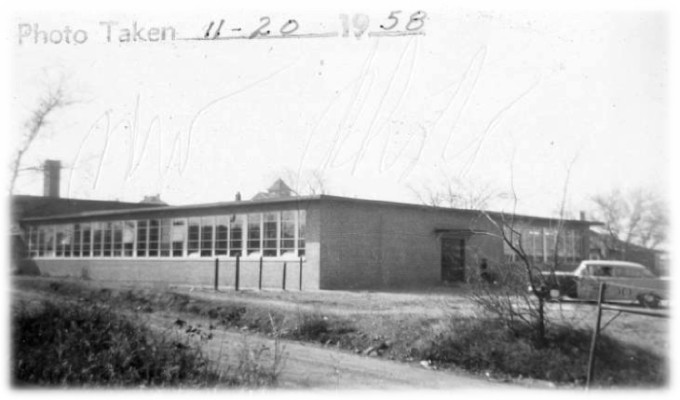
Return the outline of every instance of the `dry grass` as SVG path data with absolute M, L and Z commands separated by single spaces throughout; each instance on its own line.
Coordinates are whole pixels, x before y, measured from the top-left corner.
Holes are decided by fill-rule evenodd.
M 364 353 L 371 348 L 381 348 L 374 355 L 402 361 L 419 361 L 433 355 L 433 343 L 441 341 L 454 331 L 452 326 L 483 316 L 467 297 L 466 288 L 442 288 L 430 294 L 422 293 L 332 292 L 228 291 L 217 292 L 199 288 L 173 288 L 158 290 L 152 287 L 134 288 L 113 284 L 87 281 L 22 278 L 14 284 L 27 290 L 37 290 L 86 298 L 96 302 L 113 302 L 143 312 L 164 310 L 189 313 L 210 319 L 225 328 L 271 335 L 278 334 L 281 338 L 309 341 L 358 353 Z M 636 355 L 649 361 L 645 366 L 655 365 L 652 375 L 636 380 L 641 385 L 660 385 L 665 379 L 663 366 L 668 346 L 668 332 L 667 321 L 642 316 L 624 315 L 617 318 L 604 330 L 610 339 L 623 346 L 635 349 Z M 571 305 L 549 304 L 548 308 L 553 320 L 564 326 L 576 328 L 581 332 L 591 328 L 595 320 L 594 307 L 586 305 Z M 620 385 L 626 374 L 635 373 L 629 369 L 617 376 L 615 366 L 609 369 L 602 385 Z M 582 373 L 562 374 L 570 378 L 558 379 L 556 374 L 548 375 L 534 374 L 536 378 L 550 379 L 560 382 L 581 382 Z M 445 368 L 461 365 L 480 373 L 484 369 L 442 359 L 440 367 Z M 516 378 L 521 372 L 513 374 L 511 369 L 504 375 Z M 578 357 L 578 368 L 583 368 L 584 360 Z M 551 357 L 536 353 L 538 357 Z
M 274 385 L 281 370 L 277 368 L 281 360 L 275 358 L 273 365 L 263 363 L 262 354 L 266 349 L 243 346 L 235 366 L 222 370 L 205 355 L 198 344 L 212 339 L 212 333 L 177 320 L 174 325 L 161 334 L 153 331 L 137 318 L 125 313 L 119 313 L 111 307 L 97 302 L 86 301 L 52 300 L 14 303 L 12 322 L 12 349 L 11 378 L 14 385 L 21 388 L 32 387 L 170 387 L 174 388 L 235 387 L 257 387 Z

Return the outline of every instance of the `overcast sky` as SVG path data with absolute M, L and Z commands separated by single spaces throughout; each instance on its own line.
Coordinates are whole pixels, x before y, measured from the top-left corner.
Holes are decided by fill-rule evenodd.
M 447 177 L 508 192 L 513 181 L 521 212 L 550 216 L 559 205 L 569 166 L 568 203 L 572 211 L 588 208 L 588 197 L 617 188 L 643 187 L 663 193 L 668 184 L 668 18 L 663 12 L 607 10 L 600 11 L 427 9 L 420 36 L 368 37 L 368 32 L 380 32 L 394 9 L 402 10 L 396 30 L 403 31 L 418 2 L 411 7 L 366 10 L 367 29 L 360 38 L 354 37 L 353 14 L 349 13 L 350 37 L 202 41 L 178 40 L 202 36 L 210 22 L 224 18 L 223 36 L 247 35 L 259 26 L 261 17 L 270 16 L 272 36 L 291 18 L 300 23 L 298 33 L 342 32 L 342 21 L 337 11 L 237 11 L 218 13 L 36 13 L 16 15 L 12 52 L 12 129 L 16 137 L 46 86 L 66 75 L 68 92 L 79 102 L 51 115 L 49 128 L 25 156 L 23 167 L 37 166 L 45 159 L 60 159 L 64 165 L 61 195 L 78 198 L 135 201 L 154 193 L 173 205 L 232 200 L 238 190 L 248 199 L 286 171 L 322 171 L 331 194 L 372 199 L 418 202 L 411 188 L 435 187 Z M 47 32 L 80 29 L 88 34 L 84 44 L 44 43 L 27 33 L 19 44 L 19 27 L 23 23 Z M 177 40 L 120 43 L 119 28 L 131 29 L 134 21 L 148 33 L 150 27 L 174 27 Z M 39 172 L 21 174 L 15 193 L 41 195 L 42 178 Z M 104 20 L 113 22 L 110 41 Z M 508 208 L 508 202 L 496 202 L 494 208 Z

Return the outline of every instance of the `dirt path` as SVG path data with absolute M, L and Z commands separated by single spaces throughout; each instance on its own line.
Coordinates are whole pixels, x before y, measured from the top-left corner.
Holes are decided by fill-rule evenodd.
M 493 382 L 460 373 L 427 369 L 416 363 L 406 364 L 348 353 L 331 348 L 324 348 L 317 345 L 291 341 L 281 340 L 285 360 L 278 384 L 283 388 L 360 389 L 392 389 L 497 388 L 511 388 L 517 386 Z M 264 347 L 270 350 L 263 354 L 262 362 L 266 365 L 271 365 L 274 346 L 274 340 L 257 334 L 235 332 L 216 329 L 212 331 L 214 338 L 201 344 L 206 353 L 219 362 L 225 368 L 238 362 L 238 356 L 245 346 L 254 350 Z M 207 327 L 207 320 L 189 319 L 170 313 L 153 313 L 148 315 L 146 322 L 155 330 L 167 332 L 179 316 L 189 325 Z

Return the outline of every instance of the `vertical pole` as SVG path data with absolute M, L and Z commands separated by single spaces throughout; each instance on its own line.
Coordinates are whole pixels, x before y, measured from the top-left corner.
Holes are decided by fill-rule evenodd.
M 262 290 L 262 281 L 263 263 L 263 258 L 261 255 L 259 262 L 259 270 L 258 285 L 258 289 L 261 290 Z
M 238 291 L 239 289 L 240 266 L 240 255 L 238 255 L 236 256 L 235 275 L 235 291 Z
M 302 286 L 303 268 L 303 261 L 302 257 L 300 257 L 299 268 L 299 290 L 302 291 Z
M 597 341 L 599 335 L 601 319 L 602 311 L 602 304 L 604 299 L 604 295 L 606 288 L 606 284 L 603 282 L 601 282 L 599 287 L 598 300 L 598 309 L 595 327 L 592 338 L 589 356 L 588 369 L 587 376 L 586 389 L 590 388 L 592 380 L 594 373 L 594 360 L 595 352 Z
M 219 270 L 219 260 L 216 256 L 215 261 L 214 280 L 214 290 L 217 291 L 218 291 Z
M 282 290 L 286 291 L 286 276 L 287 264 L 285 261 L 283 264 L 283 268 L 282 285 Z

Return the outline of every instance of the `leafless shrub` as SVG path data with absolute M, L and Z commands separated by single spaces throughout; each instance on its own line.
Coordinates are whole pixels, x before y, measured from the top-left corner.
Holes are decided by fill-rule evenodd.
M 471 288 L 469 298 L 485 312 L 499 320 L 509 330 L 517 333 L 526 332 L 528 328 L 536 334 L 537 343 L 542 340 L 541 335 L 549 321 L 543 309 L 543 299 L 536 296 L 529 288 L 529 282 L 524 270 L 520 265 L 512 263 L 497 266 L 488 271 L 489 277 L 485 278 L 479 275 L 472 275 L 469 280 Z

